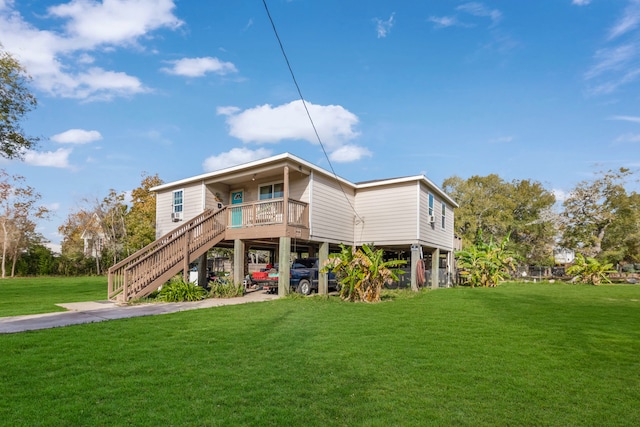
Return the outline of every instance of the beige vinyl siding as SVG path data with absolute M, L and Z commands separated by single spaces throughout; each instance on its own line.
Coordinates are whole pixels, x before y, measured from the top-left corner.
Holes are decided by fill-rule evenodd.
M 453 249 L 453 206 L 446 204 L 446 222 L 444 230 L 441 225 L 441 205 L 443 200 L 432 190 L 427 187 L 424 183 L 421 183 L 420 202 L 420 242 L 430 247 L 437 247 L 448 251 Z M 435 223 L 431 224 L 429 221 L 429 203 L 428 196 L 430 191 L 434 198 L 434 209 Z
M 311 239 L 336 243 L 340 243 L 351 244 L 353 237 L 353 231 L 354 213 L 338 184 L 335 180 L 320 174 L 313 174 L 311 180 L 311 188 L 310 217 L 312 222 L 311 229 Z M 343 185 L 344 191 L 347 195 L 352 206 L 355 206 L 354 193 L 353 188 Z
M 206 185 L 205 194 L 205 205 L 206 209 L 217 209 L 217 202 L 215 199 L 216 192 L 221 196 L 223 206 L 229 205 L 229 186 L 224 184 L 217 183 L 213 184 Z
M 359 190 L 356 197 L 356 209 L 359 215 L 364 218 L 364 222 L 356 227 L 356 235 L 358 244 L 367 243 L 374 243 L 378 245 L 393 245 L 417 241 L 418 220 L 417 215 L 418 187 L 415 181 L 398 184 L 364 189 Z
M 176 223 L 171 222 L 172 202 L 172 190 L 158 192 L 156 198 L 156 239 L 164 235 L 174 228 Z
M 301 201 L 307 203 L 309 202 L 309 182 L 310 180 L 308 175 L 300 174 L 290 174 L 289 193 L 289 197 L 294 200 Z
M 156 239 L 164 235 L 180 225 L 203 212 L 202 205 L 202 197 L 203 195 L 201 183 L 197 182 L 185 186 L 167 189 L 157 193 L 156 204 Z M 171 218 L 173 198 L 173 192 L 177 190 L 183 190 L 183 220 L 178 222 L 173 222 Z

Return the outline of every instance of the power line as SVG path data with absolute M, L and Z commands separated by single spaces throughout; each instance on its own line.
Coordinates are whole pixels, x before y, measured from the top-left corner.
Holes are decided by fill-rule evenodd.
M 364 222 L 364 220 L 357 212 L 348 197 L 335 171 L 321 139 L 311 115 L 308 109 L 300 88 L 287 55 L 268 7 L 266 0 L 262 0 L 264 6 L 279 46 L 284 58 L 297 91 L 314 132 L 337 183 L 350 207 L 358 219 L 362 222 Z

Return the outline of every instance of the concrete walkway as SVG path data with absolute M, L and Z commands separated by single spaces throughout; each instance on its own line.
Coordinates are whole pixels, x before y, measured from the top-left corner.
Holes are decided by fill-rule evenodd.
M 119 305 L 110 301 L 85 302 L 60 304 L 56 304 L 70 311 L 52 313 L 7 317 L 0 317 L 0 334 L 14 333 L 32 330 L 46 329 L 65 326 L 126 318 L 172 313 L 182 311 L 221 306 L 242 304 L 252 302 L 259 302 L 277 299 L 278 295 L 268 294 L 263 290 L 247 293 L 244 297 L 228 298 L 224 299 L 212 298 L 196 302 L 170 303 L 158 303 L 134 305 Z

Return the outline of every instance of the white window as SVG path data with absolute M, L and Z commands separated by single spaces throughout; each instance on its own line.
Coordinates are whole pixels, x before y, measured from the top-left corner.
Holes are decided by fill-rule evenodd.
M 183 190 L 176 190 L 178 191 L 173 191 L 172 198 L 172 214 L 177 218 L 182 218 L 183 208 Z
M 432 217 L 434 214 L 434 198 L 432 194 L 430 192 L 428 196 L 429 209 L 428 211 L 429 217 Z
M 273 184 L 263 185 L 259 187 L 259 199 L 264 200 L 278 198 L 282 198 L 284 195 L 284 188 L 283 183 L 275 183 Z
M 446 219 L 446 206 L 444 202 L 442 202 L 441 207 L 441 225 L 443 229 L 445 229 Z

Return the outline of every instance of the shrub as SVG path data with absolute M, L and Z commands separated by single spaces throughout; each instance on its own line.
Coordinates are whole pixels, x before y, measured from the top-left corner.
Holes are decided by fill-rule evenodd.
M 384 251 L 380 249 L 376 250 L 365 244 L 354 252 L 352 248 L 341 244 L 341 252 L 330 257 L 321 272 L 331 271 L 335 274 L 340 286 L 340 296 L 342 300 L 351 301 L 379 302 L 381 290 L 384 284 L 388 284 L 398 280 L 398 275 L 405 272 L 397 268 L 407 262 L 403 260 L 383 260 Z
M 567 269 L 567 274 L 574 276 L 573 280 L 582 283 L 587 283 L 595 285 L 602 283 L 611 283 L 607 276 L 611 273 L 615 273 L 612 263 L 601 263 L 597 260 L 589 257 L 585 258 L 582 254 L 577 254 L 575 258 L 575 264 Z
M 158 292 L 158 300 L 168 302 L 176 302 L 197 301 L 205 299 L 207 296 L 207 290 L 192 283 L 186 283 L 181 277 L 177 276 L 161 287 L 163 288 Z
M 455 255 L 458 261 L 458 267 L 463 270 L 459 273 L 471 287 L 479 286 L 488 287 L 495 287 L 500 281 L 511 277 L 509 273 L 515 269 L 515 264 L 517 255 L 506 247 L 509 240 L 508 234 L 499 245 L 494 243 L 492 238 L 489 243 L 484 243 L 481 239 L 475 244 L 464 250 L 456 252 Z
M 244 295 L 244 286 L 241 284 L 235 284 L 227 279 L 217 278 L 210 283 L 210 289 L 209 296 L 216 298 L 228 298 L 242 296 Z

